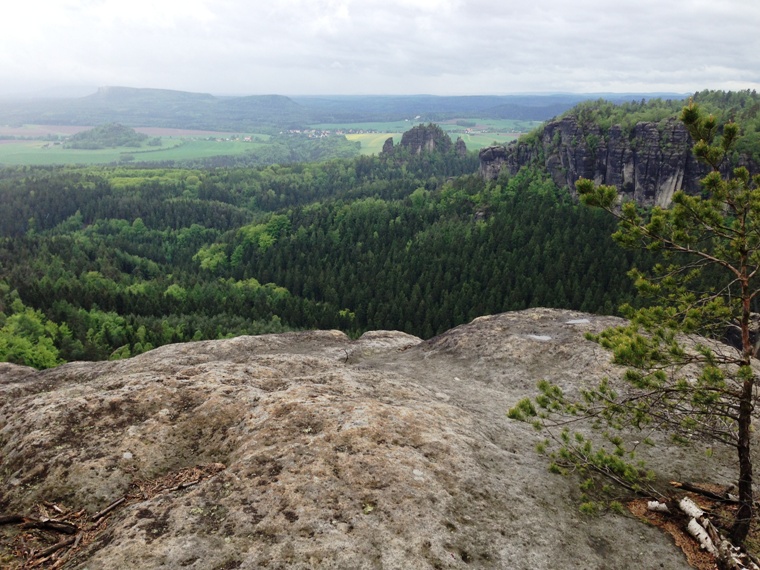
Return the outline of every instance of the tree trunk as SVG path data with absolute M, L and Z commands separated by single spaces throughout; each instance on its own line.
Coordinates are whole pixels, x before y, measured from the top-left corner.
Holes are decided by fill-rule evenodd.
M 749 378 L 744 381 L 740 403 L 738 427 L 738 439 L 737 448 L 739 464 L 739 475 L 738 488 L 739 506 L 731 532 L 731 539 L 736 544 L 743 544 L 749 532 L 750 524 L 753 514 L 753 494 L 752 467 L 750 445 L 750 436 L 752 403 L 753 379 Z
M 754 373 L 751 369 L 751 363 L 753 347 L 750 341 L 750 303 L 751 295 L 748 281 L 746 277 L 746 268 L 743 263 L 741 284 L 742 288 L 742 320 L 741 325 L 743 352 L 743 368 L 747 371 L 747 375 L 744 379 L 739 402 L 738 434 L 737 447 L 739 466 L 739 476 L 738 487 L 739 507 L 730 533 L 733 544 L 742 545 L 748 535 L 753 514 L 753 490 L 751 448 L 751 428 L 753 404 Z

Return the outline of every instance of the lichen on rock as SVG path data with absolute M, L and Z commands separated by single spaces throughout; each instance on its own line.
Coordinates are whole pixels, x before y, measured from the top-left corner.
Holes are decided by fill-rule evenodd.
M 568 311 L 537 309 L 482 318 L 427 341 L 394 331 L 372 332 L 355 341 L 336 331 L 290 333 L 166 346 L 127 360 L 102 363 L 73 363 L 42 372 L 5 365 L 0 371 L 0 513 L 30 513 L 44 502 L 93 515 L 120 497 L 130 498 L 103 518 L 108 521 L 73 553 L 64 568 L 398 568 L 625 568 L 635 559 L 639 568 L 688 568 L 683 557 L 664 535 L 627 517 L 586 518 L 578 512 L 576 483 L 548 472 L 545 458 L 534 449 L 539 437 L 530 426 L 508 420 L 505 412 L 521 398 L 535 393 L 536 382 L 543 378 L 571 388 L 615 372 L 605 351 L 583 337 L 619 321 Z M 659 461 L 687 476 L 693 467 L 678 449 L 661 454 Z

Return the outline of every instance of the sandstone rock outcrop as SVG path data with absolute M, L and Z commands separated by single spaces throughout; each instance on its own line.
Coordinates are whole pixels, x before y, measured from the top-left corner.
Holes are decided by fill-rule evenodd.
M 305 568 L 399 569 L 494 568 L 515 570 L 633 568 L 689 568 L 669 537 L 626 516 L 584 517 L 578 510 L 576 481 L 547 472 L 546 458 L 534 449 L 541 435 L 525 424 L 508 420 L 505 411 L 522 397 L 535 394 L 538 379 L 548 379 L 570 390 L 616 372 L 607 353 L 583 335 L 618 323 L 617 319 L 556 310 L 535 309 L 477 319 L 426 342 L 399 332 L 371 332 L 354 341 L 337 331 L 293 333 L 166 346 L 124 361 L 70 364 L 40 372 L 10 365 L 0 365 L 0 513 L 29 512 L 43 501 L 92 514 L 132 491 L 131 498 L 110 513 L 108 523 L 62 567 L 83 569 L 170 568 L 204 569 Z M 681 448 L 659 448 L 652 463 L 686 479 L 705 479 L 704 466 Z M 200 465 L 214 465 L 196 485 L 155 493 L 148 482 Z M 731 481 L 730 461 L 716 461 L 711 480 Z M 12 541 L 9 530 L 0 540 Z
M 452 147 L 452 142 L 450 137 L 437 125 L 432 124 L 424 125 L 420 124 L 402 134 L 402 138 L 399 144 L 409 150 L 411 154 L 419 154 L 423 152 L 448 152 Z
M 467 150 L 466 144 L 461 137 L 457 137 L 454 146 L 455 151 L 458 156 L 466 156 Z
M 547 123 L 536 138 L 523 139 L 506 147 L 488 147 L 480 151 L 480 174 L 487 179 L 495 179 L 504 167 L 513 175 L 523 166 L 538 165 L 546 168 L 559 188 L 567 187 L 575 196 L 575 182 L 581 177 L 592 179 L 598 184 L 615 185 L 624 199 L 631 199 L 644 206 L 658 205 L 664 207 L 669 205 L 674 192 L 680 188 L 693 195 L 700 191 L 699 181 L 708 171 L 707 167 L 696 160 L 691 151 L 693 143 L 688 133 L 681 123 L 674 118 L 660 123 L 644 122 L 636 124 L 628 133 L 619 126 L 613 126 L 605 133 L 596 125 L 581 125 L 573 115 Z
M 511 158 L 512 155 L 508 151 L 507 147 L 496 145 L 494 146 L 485 147 L 479 151 L 480 167 L 480 173 L 483 178 L 487 180 L 493 180 L 497 179 L 503 168 L 506 167 L 508 172 L 512 174 L 516 173 L 522 165 L 521 165 Z M 517 147 L 509 146 L 510 151 L 514 152 Z

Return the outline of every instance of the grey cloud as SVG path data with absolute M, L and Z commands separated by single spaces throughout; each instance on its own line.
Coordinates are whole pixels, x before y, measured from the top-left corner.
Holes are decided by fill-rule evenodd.
M 260 5 L 240 0 L 141 0 L 133 7 L 138 13 L 112 9 L 120 2 L 31 0 L 40 6 L 49 5 L 58 18 L 32 18 L 30 10 L 11 9 L 10 24 L 19 30 L 9 39 L 0 40 L 0 83 L 20 89 L 23 83 L 61 83 L 122 84 L 223 93 L 500 93 L 522 91 L 690 91 L 703 88 L 757 88 L 760 68 L 756 55 L 760 49 L 760 5 L 751 0 L 698 1 L 624 0 L 613 3 L 600 0 L 548 0 L 487 2 L 482 0 L 272 0 Z

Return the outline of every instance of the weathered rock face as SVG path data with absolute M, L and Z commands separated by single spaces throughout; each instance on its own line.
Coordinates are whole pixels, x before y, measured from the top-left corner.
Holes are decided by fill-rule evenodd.
M 515 151 L 518 147 L 514 146 L 509 147 L 510 153 L 506 146 L 491 146 L 481 149 L 479 153 L 480 165 L 480 173 L 483 178 L 487 180 L 495 180 L 499 175 L 503 167 L 506 167 L 511 174 L 516 173 L 521 166 L 512 157 L 511 151 Z
M 575 182 L 581 177 L 592 179 L 598 184 L 615 185 L 624 199 L 631 199 L 642 205 L 668 206 L 675 191 L 681 189 L 694 195 L 700 191 L 699 181 L 708 171 L 706 166 L 697 162 L 692 153 L 692 140 L 683 125 L 675 119 L 658 124 L 646 122 L 636 124 L 629 134 L 616 125 L 604 134 L 596 125 L 582 126 L 571 116 L 547 124 L 537 140 L 530 143 L 518 142 L 507 147 L 492 147 L 481 150 L 481 175 L 487 179 L 495 179 L 503 167 L 514 175 L 522 166 L 538 164 L 546 168 L 559 187 L 567 187 L 575 195 Z
M 383 153 L 385 154 L 390 153 L 393 151 L 394 145 L 393 137 L 388 137 L 385 141 L 383 145 L 382 152 Z
M 454 147 L 455 151 L 458 156 L 466 156 L 467 150 L 466 144 L 461 137 L 457 137 Z
M 449 136 L 439 126 L 431 124 L 425 125 L 420 124 L 403 133 L 400 146 L 408 148 L 411 154 L 419 154 L 423 152 L 448 152 L 452 147 L 452 142 Z
M 616 373 L 608 353 L 583 335 L 619 323 L 616 319 L 556 310 L 537 309 L 479 319 L 426 342 L 399 332 L 369 332 L 356 342 L 335 331 L 284 334 L 167 346 L 122 362 L 73 363 L 42 372 L 10 365 L 0 366 L 0 513 L 28 513 L 43 500 L 92 514 L 126 494 L 131 498 L 111 513 L 109 521 L 63 568 L 140 569 L 376 568 L 393 569 L 496 568 L 513 570 L 632 568 L 689 568 L 669 537 L 626 516 L 587 518 L 578 513 L 576 481 L 548 473 L 546 459 L 534 449 L 541 436 L 532 427 L 506 419 L 506 410 L 526 395 L 535 395 L 537 381 L 544 378 L 571 390 Z M 730 482 L 730 467 L 706 474 L 704 464 L 681 448 L 658 448 L 652 464 L 685 479 Z M 196 485 L 157 492 L 153 481 L 191 467 L 219 463 Z

